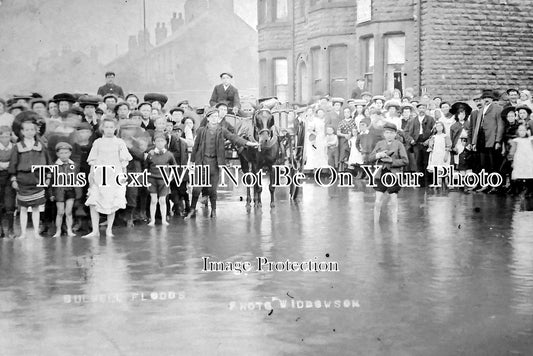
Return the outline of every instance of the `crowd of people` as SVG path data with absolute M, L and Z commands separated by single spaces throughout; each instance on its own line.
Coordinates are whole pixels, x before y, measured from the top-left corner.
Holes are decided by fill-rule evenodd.
M 228 114 L 243 115 L 237 89 L 230 84 L 231 73 L 220 74 L 222 83 L 215 87 L 208 106 L 193 109 L 186 99 L 165 110 L 169 97 L 158 93 L 145 94 L 142 101 L 136 94 L 124 95 L 123 89 L 114 83 L 115 74 L 109 71 L 106 75 L 106 84 L 98 89 L 98 95 L 60 93 L 47 100 L 38 94 L 13 96 L 8 100 L 0 99 L 0 192 L 3 196 L 0 237 L 15 237 L 14 217 L 20 215 L 20 238 L 27 235 L 28 216 L 30 212 L 35 236 L 47 235 L 57 237 L 62 235 L 92 237 L 99 236 L 100 225 L 106 225 L 106 236 L 113 236 L 113 225 L 131 227 L 142 221 L 153 227 L 158 216 L 162 225 L 168 225 L 168 216 L 177 215 L 193 219 L 200 196 L 211 203 L 211 217 L 216 217 L 216 207 L 219 166 L 225 164 L 225 144 L 230 141 L 239 146 L 259 146 L 248 134 L 245 138 L 225 120 Z M 295 105 L 297 123 L 305 133 L 304 170 L 311 171 L 324 167 L 332 167 L 365 178 L 362 165 L 378 163 L 385 165 L 383 172 L 422 172 L 422 186 L 430 185 L 432 167 L 450 165 L 463 174 L 472 171 L 499 172 L 504 178 L 504 184 L 497 188 L 477 187 L 478 192 L 512 194 L 533 193 L 533 143 L 530 136 L 533 130 L 531 94 L 526 90 L 508 89 L 505 102 L 494 91 L 485 90 L 469 104 L 463 101 L 450 103 L 428 94 L 416 99 L 407 89 L 404 95 L 398 90 L 378 95 L 354 90 L 355 97 L 347 100 L 321 96 L 312 105 Z M 158 166 L 190 167 L 191 163 L 210 166 L 211 188 L 191 188 L 187 178 L 166 184 Z M 376 207 L 381 208 L 382 194 L 389 193 L 395 207 L 398 187 L 387 187 L 382 184 L 377 187 Z M 97 169 L 103 165 L 116 167 L 98 174 Z M 32 169 L 40 165 L 56 167 L 43 171 Z M 150 184 L 132 184 L 145 179 Z M 122 173 L 122 182 L 113 179 Z M 7 234 L 4 229 L 3 219 L 7 220 Z M 79 173 L 88 179 L 78 181 Z
M 166 111 L 168 96 L 158 93 L 147 93 L 142 100 L 135 94 L 124 95 L 122 88 L 114 83 L 115 73 L 107 72 L 105 85 L 99 88 L 97 95 L 60 93 L 47 100 L 37 93 L 29 95 L 15 95 L 8 100 L 0 99 L 0 192 L 4 197 L 1 208 L 1 237 L 15 238 L 14 219 L 17 212 L 20 216 L 20 238 L 27 236 L 28 215 L 31 211 L 34 234 L 38 239 L 44 234 L 55 237 L 65 234 L 72 236 L 85 233 L 82 237 L 98 237 L 100 225 L 106 225 L 106 236 L 113 236 L 116 213 L 121 224 L 132 228 L 136 222 L 146 222 L 153 227 L 159 215 L 163 225 L 168 225 L 168 217 L 176 214 L 188 218 L 195 218 L 196 205 L 201 195 L 211 203 L 211 217 L 216 217 L 216 188 L 218 184 L 219 166 L 225 164 L 225 144 L 230 141 L 238 145 L 257 147 L 257 143 L 235 135 L 231 126 L 223 120 L 228 111 L 237 113 L 240 109 L 238 90 L 230 84 L 231 73 L 220 74 L 222 83 L 214 88 L 211 99 L 213 105 L 195 109 L 185 99 Z M 179 166 L 178 175 L 193 163 L 210 166 L 212 187 L 189 189 L 187 173 L 179 184 L 175 179 L 167 185 L 158 166 Z M 37 165 L 51 167 L 45 170 L 36 170 Z M 143 172 L 148 172 L 147 183 L 143 181 Z M 7 219 L 7 233 L 3 228 Z
M 405 172 L 419 172 L 423 175 L 420 184 L 423 188 L 432 185 L 433 167 L 452 166 L 462 174 L 484 170 L 488 173 L 496 172 L 501 174 L 504 180 L 500 187 L 480 186 L 463 189 L 468 193 L 472 191 L 515 194 L 533 192 L 533 158 L 531 151 L 533 144 L 530 137 L 533 130 L 533 122 L 530 118 L 533 106 L 530 93 L 526 90 L 508 89 L 505 101 L 495 91 L 486 90 L 471 100 L 472 104 L 466 101 L 448 102 L 437 96 L 432 98 L 427 94 L 419 98 L 407 95 L 403 96 L 399 90 L 377 95 L 362 91 L 357 98 L 344 99 L 324 96 L 311 105 L 298 108 L 299 118 L 306 126 L 306 149 L 305 170 L 311 170 L 331 166 L 341 171 L 350 170 L 362 178 L 361 165 L 375 163 L 370 157 L 379 141 L 383 140 L 384 125 L 391 124 L 397 129 L 396 139 L 404 145 L 408 160 L 404 168 Z
M 450 167 L 463 176 L 474 173 L 499 173 L 503 183 L 496 187 L 489 184 L 460 187 L 465 193 L 478 192 L 494 194 L 529 195 L 533 194 L 533 129 L 531 93 L 527 90 L 509 89 L 502 96 L 492 90 L 484 90 L 470 101 L 447 102 L 440 97 L 426 94 L 419 98 L 414 96 L 410 89 L 403 93 L 397 89 L 376 95 L 363 90 L 363 84 L 353 91 L 351 99 L 322 96 L 311 105 L 297 107 L 299 121 L 306 127 L 304 170 L 313 171 L 322 168 L 332 167 L 342 171 L 350 171 L 359 178 L 368 179 L 368 173 L 360 167 L 367 165 L 382 165 L 377 175 L 376 200 L 373 219 L 378 222 L 385 192 L 391 199 L 392 221 L 397 221 L 397 194 L 400 190 L 400 184 L 384 185 L 380 177 L 387 172 L 417 172 L 422 178 L 419 186 L 446 190 L 451 182 L 440 178 L 440 171 L 451 171 Z

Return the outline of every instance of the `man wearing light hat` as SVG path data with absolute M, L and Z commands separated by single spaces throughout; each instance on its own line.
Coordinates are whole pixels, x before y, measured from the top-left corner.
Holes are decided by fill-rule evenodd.
M 210 103 L 210 106 L 214 106 L 219 103 L 225 103 L 227 106 L 229 111 L 233 112 L 233 114 L 237 115 L 240 108 L 240 99 L 237 87 L 236 89 L 230 82 L 233 77 L 231 73 L 225 72 L 220 74 L 220 76 L 222 83 L 214 87 L 209 103 Z
M 424 103 L 418 103 L 416 107 L 418 111 L 417 117 L 412 119 L 413 127 L 412 131 L 413 133 L 412 138 L 416 143 L 413 147 L 417 168 L 417 172 L 424 173 L 424 178 L 421 182 L 421 186 L 425 186 L 429 185 L 430 179 L 429 172 L 427 171 L 427 167 L 429 158 L 428 145 L 428 140 L 432 134 L 432 130 L 435 124 L 435 119 L 427 114 L 427 105 Z
M 206 117 L 208 121 L 207 125 L 199 127 L 192 151 L 191 160 L 195 165 L 209 166 L 209 174 L 211 186 L 206 189 L 211 203 L 211 218 L 216 217 L 217 187 L 219 183 L 219 177 L 220 173 L 219 166 L 226 165 L 224 141 L 227 139 L 237 145 L 245 145 L 255 147 L 259 145 L 257 142 L 251 142 L 231 133 L 220 125 L 220 120 L 218 110 L 214 108 L 210 108 L 206 113 Z M 191 210 L 185 219 L 194 218 L 196 215 L 196 206 L 199 196 L 202 191 L 202 187 L 194 187 L 192 197 Z

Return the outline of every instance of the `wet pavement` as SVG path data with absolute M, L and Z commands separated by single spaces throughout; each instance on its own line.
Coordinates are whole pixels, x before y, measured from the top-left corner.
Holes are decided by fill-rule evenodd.
M 200 211 L 196 220 L 186 221 L 174 216 L 169 227 L 136 226 L 134 230 L 116 229 L 114 238 L 89 240 L 78 238 L 0 240 L 0 354 L 7 355 L 326 355 L 533 355 L 533 212 L 522 209 L 527 203 L 516 198 L 478 194 L 468 195 L 453 192 L 445 195 L 410 189 L 399 192 L 400 221 L 395 228 L 384 218 L 380 226 L 374 227 L 372 213 L 374 194 L 370 188 L 323 188 L 308 184 L 303 189 L 301 201 L 297 204 L 289 202 L 286 191 L 277 191 L 278 203 L 272 211 L 268 205 L 268 191 L 264 192 L 263 209 L 247 211 L 238 193 L 221 192 L 217 220 L 211 220 Z M 272 261 L 321 261 L 338 263 L 339 272 L 202 272 L 204 255 L 215 261 L 252 261 L 261 255 Z

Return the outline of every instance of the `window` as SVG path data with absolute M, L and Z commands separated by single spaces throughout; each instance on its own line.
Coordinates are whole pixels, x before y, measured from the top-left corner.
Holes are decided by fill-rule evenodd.
M 387 64 L 401 64 L 405 63 L 405 37 L 402 33 L 402 35 L 387 36 Z
M 267 77 L 268 79 L 267 72 L 267 64 L 265 59 L 261 59 L 259 63 L 259 67 L 260 85 L 260 93 L 261 97 L 264 97 L 268 96 L 268 88 Z
M 329 59 L 330 87 L 329 92 L 331 96 L 338 97 L 344 97 L 347 93 L 348 60 L 347 53 L 347 45 L 340 45 L 338 46 L 333 46 L 329 47 Z
M 386 62 L 385 75 L 386 86 L 388 90 L 399 89 L 403 94 L 403 75 L 405 70 L 404 66 L 405 62 L 405 34 L 396 34 L 394 35 L 389 35 L 385 37 Z
M 316 95 L 320 87 L 322 77 L 321 72 L 321 57 L 320 53 L 321 49 L 320 47 L 316 47 L 311 49 L 311 55 L 312 77 L 312 86 L 313 94 Z
M 288 16 L 288 6 L 287 1 L 289 0 L 275 0 L 276 12 L 276 20 L 282 20 L 287 18 Z
M 363 61 L 364 65 L 363 69 L 365 81 L 365 86 L 368 90 L 372 92 L 373 87 L 372 85 L 373 81 L 374 63 L 375 58 L 374 57 L 374 37 L 370 37 L 362 40 L 362 47 Z
M 371 13 L 372 1 L 370 0 L 357 0 L 356 9 L 356 17 L 357 15 L 356 22 L 357 24 L 368 21 L 371 21 Z
M 288 99 L 288 62 L 286 58 L 278 58 L 274 60 L 274 83 L 275 95 L 280 102 L 286 102 Z

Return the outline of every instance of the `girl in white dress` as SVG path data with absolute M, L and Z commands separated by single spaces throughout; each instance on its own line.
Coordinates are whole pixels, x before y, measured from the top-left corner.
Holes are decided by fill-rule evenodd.
M 517 132 L 518 137 L 511 140 L 511 147 L 510 154 L 513 158 L 513 169 L 511 177 L 512 180 L 525 180 L 527 190 L 526 193 L 529 194 L 533 193 L 533 137 L 527 137 L 527 128 L 523 124 L 518 127 Z
M 358 165 L 360 165 L 364 163 L 363 157 L 361 153 L 357 147 L 356 142 L 357 142 L 358 130 L 357 128 L 353 128 L 351 137 L 348 142 L 349 143 L 350 151 L 348 162 L 349 166 L 354 166 L 355 169 Z
M 428 151 L 430 152 L 427 168 L 429 172 L 435 173 L 443 171 L 443 166 L 448 166 L 451 164 L 450 159 L 451 141 L 448 135 L 446 135 L 444 124 L 440 121 L 437 121 L 434 128 L 434 135 L 430 138 Z M 439 178 L 438 187 L 442 187 L 442 179 Z
M 106 236 L 113 236 L 112 229 L 116 211 L 120 209 L 125 209 L 126 205 L 126 188 L 125 179 L 118 179 L 123 184 L 118 184 L 116 179 L 120 173 L 126 173 L 126 167 L 128 163 L 132 158 L 124 141 L 115 136 L 117 127 L 115 120 L 109 118 L 105 118 L 102 123 L 103 136 L 94 141 L 90 152 L 87 161 L 91 168 L 91 172 L 89 175 L 89 181 L 88 198 L 85 204 L 90 207 L 91 220 L 92 224 L 92 232 L 83 237 L 95 237 L 99 236 L 99 213 L 107 214 L 107 223 Z M 104 176 L 104 171 L 101 166 L 106 166 Z M 110 168 L 114 165 L 114 170 Z

